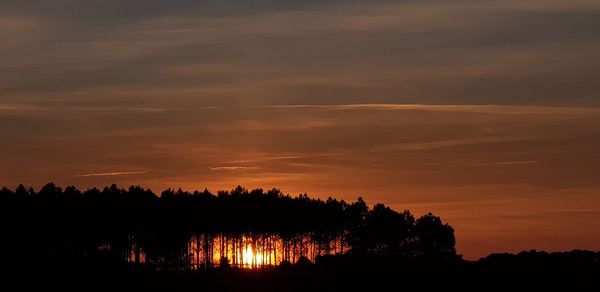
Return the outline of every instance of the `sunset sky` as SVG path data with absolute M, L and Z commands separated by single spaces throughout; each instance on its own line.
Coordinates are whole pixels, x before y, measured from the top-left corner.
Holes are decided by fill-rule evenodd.
M 380 201 L 398 210 L 409 209 L 417 215 L 433 211 L 456 229 L 458 252 L 473 260 L 493 252 L 515 252 L 531 248 L 547 250 L 600 249 L 600 0 L 397 0 L 204 0 L 1 0 L 0 13 L 0 186 L 15 187 L 20 183 L 37 187 L 51 181 L 63 186 L 73 184 L 81 188 L 139 184 L 159 192 L 166 188 L 228 190 L 240 184 L 248 188 L 279 188 L 286 193 L 355 200 L 361 194 L 370 205 Z

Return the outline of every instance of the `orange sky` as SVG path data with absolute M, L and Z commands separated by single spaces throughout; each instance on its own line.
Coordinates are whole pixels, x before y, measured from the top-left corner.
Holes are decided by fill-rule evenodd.
M 600 187 L 596 176 L 600 169 L 600 109 L 509 106 L 400 106 L 396 105 L 338 106 L 311 107 L 212 108 L 203 110 L 125 111 L 53 110 L 42 109 L 4 110 L 4 116 L 28 122 L 31 128 L 13 133 L 2 143 L 4 167 L 0 173 L 4 185 L 14 186 L 19 182 L 38 186 L 48 181 L 85 187 L 118 183 L 123 185 L 140 184 L 157 190 L 180 186 L 186 189 L 229 189 L 241 184 L 247 187 L 279 188 L 291 194 L 305 193 L 324 198 L 331 196 L 352 201 L 362 194 L 369 203 L 382 202 L 398 210 L 409 209 L 418 214 L 435 212 L 456 228 L 459 251 L 469 258 L 475 258 L 493 251 L 516 251 L 533 248 L 551 250 L 578 248 L 596 249 L 600 242 Z M 27 131 L 37 131 L 35 137 Z
M 418 215 L 432 211 L 456 228 L 459 252 L 471 260 L 495 251 L 600 249 L 600 119 L 600 3 L 592 0 L 474 1 L 362 1 L 315 0 L 305 1 L 192 1 L 90 0 L 84 5 L 74 0 L 0 2 L 0 40 L 0 62 L 0 185 L 14 187 L 20 183 L 38 186 L 50 181 L 82 187 L 139 184 L 159 191 L 167 187 L 230 189 L 240 184 L 246 187 L 279 188 L 288 193 L 355 200 L 360 194 L 371 204 L 382 201 L 398 210 L 409 209 Z

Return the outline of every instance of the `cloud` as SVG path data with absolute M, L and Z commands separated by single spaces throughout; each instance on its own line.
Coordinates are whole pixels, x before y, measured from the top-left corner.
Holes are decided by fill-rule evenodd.
M 14 106 L 4 105 L 0 104 L 0 110 L 6 110 L 6 111 L 10 110 L 14 110 L 17 108 Z
M 0 110 L 9 111 L 33 111 L 46 110 L 49 108 L 42 106 L 36 105 L 32 105 L 12 104 L 0 104 Z
M 471 164 L 471 166 L 512 166 L 527 165 L 531 165 L 539 163 L 539 161 L 535 160 L 531 160 L 527 161 L 503 161 L 499 162 L 483 163 Z
M 8 76 L 0 81 L 0 99 L 18 101 L 35 99 L 103 102 L 118 97 L 124 102 L 142 99 L 163 108 L 165 102 L 182 107 L 201 102 L 208 104 L 344 103 L 350 101 L 360 103 L 505 104 L 568 105 L 577 106 L 598 105 L 598 61 L 594 53 L 600 46 L 600 4 L 592 1 L 514 1 L 427 1 L 353 1 L 353 5 L 347 5 L 347 1 L 179 1 L 94 1 L 83 3 L 65 0 L 49 3 L 42 1 L 3 1 L 0 10 L 16 19 L 0 25 L 9 36 L 19 30 L 18 41 L 0 44 L 0 54 L 5 61 L 0 66 L 0 74 Z
M 244 157 L 247 157 L 247 159 L 234 160 L 230 161 L 222 162 L 224 164 L 242 164 L 251 163 L 255 164 L 260 163 L 276 163 L 281 161 L 310 160 L 318 159 L 337 156 L 344 155 L 340 152 L 333 152 L 331 153 L 292 153 L 294 154 L 286 153 L 244 153 Z M 287 163 L 287 165 L 292 165 L 292 163 Z M 300 165 L 297 162 L 296 165 Z
M 136 107 L 104 107 L 98 106 L 94 107 L 90 106 L 79 106 L 77 107 L 61 107 L 56 109 L 61 110 L 74 111 L 78 111 L 109 112 L 116 112 L 120 111 L 129 112 L 162 112 L 166 110 L 163 108 Z
M 259 169 L 259 167 L 251 166 L 221 166 L 219 167 L 209 167 L 210 170 L 217 171 L 223 170 L 227 171 L 236 170 L 252 170 Z
M 74 175 L 73 177 L 85 178 L 86 177 L 104 177 L 117 176 L 136 175 L 143 174 L 147 174 L 150 172 L 146 171 L 138 171 L 134 172 L 117 172 L 97 173 L 92 173 L 88 174 Z
M 410 111 L 414 110 L 423 111 L 456 112 L 477 113 L 498 114 L 546 114 L 550 115 L 571 114 L 600 114 L 600 107 L 571 107 L 549 106 L 489 105 L 479 105 L 457 104 L 453 105 L 435 104 L 337 104 L 325 105 L 315 104 L 313 105 L 307 104 L 301 105 L 277 105 L 255 106 L 247 107 L 250 108 L 280 109 L 309 109 L 340 110 L 368 111 L 389 110 Z
M 162 112 L 166 110 L 165 108 L 137 107 L 118 106 L 73 106 L 69 105 L 65 106 L 61 105 L 52 106 L 48 105 L 28 104 L 0 104 L 0 111 L 16 111 L 20 112 L 43 111 L 61 111 L 84 112 Z
M 475 136 L 477 137 L 469 137 L 461 139 L 455 139 L 426 142 L 409 142 L 376 146 L 370 151 L 376 152 L 399 151 L 422 151 L 465 146 L 472 145 L 480 145 L 504 143 L 510 142 L 527 141 L 533 139 L 532 137 L 498 137 L 494 136 L 486 137 Z

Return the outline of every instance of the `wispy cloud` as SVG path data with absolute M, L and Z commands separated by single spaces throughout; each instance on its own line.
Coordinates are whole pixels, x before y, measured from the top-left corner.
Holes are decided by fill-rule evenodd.
M 500 114 L 563 114 L 600 113 L 600 107 L 571 107 L 549 106 L 532 106 L 510 105 L 482 105 L 460 104 L 330 104 L 326 105 L 310 104 L 296 104 L 294 105 L 275 105 L 253 106 L 247 108 L 280 109 L 311 109 L 334 110 L 340 111 L 343 110 L 403 110 L 407 111 L 412 110 L 448 112 L 485 113 Z
M 268 161 L 292 160 L 296 160 L 313 158 L 324 157 L 338 156 L 344 154 L 340 152 L 341 153 L 327 153 L 305 154 L 294 154 L 275 156 L 268 156 L 272 154 L 258 154 L 259 158 L 246 159 L 230 161 L 222 162 L 224 164 L 233 164 L 254 163 L 258 163 Z
M 483 163 L 472 164 L 469 166 L 511 166 L 526 165 L 530 165 L 539 163 L 539 161 L 535 160 L 531 160 L 527 161 L 503 161 L 499 162 Z
M 21 111 L 25 112 L 30 111 L 72 111 L 95 112 L 161 112 L 166 110 L 165 108 L 151 107 L 142 107 L 114 106 L 84 106 L 62 105 L 31 104 L 0 104 L 0 110 L 13 111 Z
M 93 173 L 85 174 L 75 175 L 72 177 L 100 177 L 115 176 L 134 175 L 141 174 L 145 174 L 150 173 L 147 171 L 138 171 L 134 172 L 115 172 L 97 173 Z
M 468 137 L 470 138 L 425 142 L 417 142 L 392 144 L 380 146 L 378 146 L 372 149 L 373 152 L 384 151 L 420 150 L 431 150 L 462 146 L 469 145 L 502 143 L 507 142 L 524 141 L 531 140 L 531 138 L 505 137 Z
M 140 107 L 107 107 L 85 106 L 78 106 L 76 107 L 67 107 L 61 108 L 61 110 L 82 111 L 108 112 L 117 112 L 121 111 L 126 112 L 161 112 L 166 110 L 163 108 Z
M 221 166 L 219 167 L 209 167 L 210 170 L 216 171 L 223 170 L 227 171 L 238 170 L 252 170 L 259 169 L 259 167 L 251 166 Z
M 43 110 L 47 110 L 48 108 L 37 105 L 21 104 L 0 104 L 0 110 L 13 111 L 26 111 Z
M 13 110 L 16 108 L 13 106 L 4 105 L 0 104 L 0 110 Z

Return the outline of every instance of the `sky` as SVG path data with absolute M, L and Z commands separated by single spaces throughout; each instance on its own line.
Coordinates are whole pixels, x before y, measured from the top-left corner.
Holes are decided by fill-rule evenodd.
M 515 252 L 532 249 L 545 250 L 600 249 L 600 12 L 599 0 L 397 0 L 215 0 L 203 1 L 181 0 L 2 0 L 0 8 L 0 186 L 16 187 L 20 182 L 38 188 L 47 182 L 89 188 L 111 184 L 147 186 L 158 192 L 166 188 L 200 189 L 279 188 L 286 193 L 353 200 L 362 195 L 369 204 L 380 202 L 399 210 L 409 209 L 417 215 L 432 212 L 455 227 L 458 252 L 471 260 L 495 252 Z

